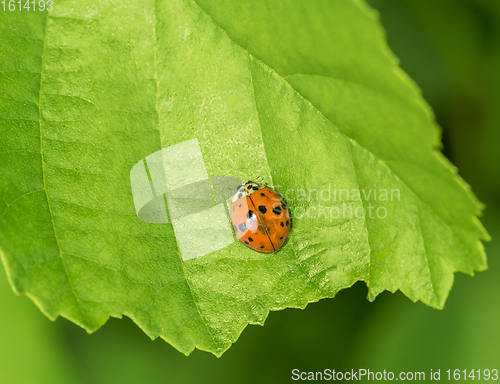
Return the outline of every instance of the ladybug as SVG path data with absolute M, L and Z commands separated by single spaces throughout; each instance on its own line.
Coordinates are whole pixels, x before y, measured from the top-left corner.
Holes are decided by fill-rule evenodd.
M 230 209 L 230 217 L 234 232 L 237 238 L 247 247 L 258 252 L 267 253 L 272 253 L 278 251 L 286 241 L 290 231 L 291 225 L 291 217 L 289 208 L 281 195 L 273 189 L 261 184 L 250 181 L 238 186 L 237 191 L 232 199 L 232 203 Z

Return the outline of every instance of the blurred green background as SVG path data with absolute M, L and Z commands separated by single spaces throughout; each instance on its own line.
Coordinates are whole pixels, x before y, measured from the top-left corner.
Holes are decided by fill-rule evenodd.
M 458 274 L 444 310 L 439 311 L 408 300 L 400 293 L 382 293 L 373 304 L 366 300 L 367 287 L 361 283 L 339 293 L 337 297 L 309 305 L 305 310 L 290 309 L 270 314 L 265 327 L 249 326 L 234 346 L 219 359 L 208 353 L 197 351 L 186 357 L 161 340 L 152 341 L 129 319 L 112 319 L 92 337 L 62 318 L 52 323 L 25 297 L 16 297 L 10 289 L 4 272 L 0 272 L 0 300 L 3 309 L 0 318 L 0 384 L 49 383 L 79 384 L 84 383 L 291 383 L 291 370 L 312 371 L 330 368 L 342 371 L 361 368 L 399 372 L 457 369 L 500 369 L 500 40 L 500 0 L 370 0 L 370 4 L 378 10 L 391 48 L 400 59 L 402 68 L 419 84 L 425 97 L 434 109 L 437 122 L 443 129 L 444 154 L 459 168 L 460 173 L 487 207 L 483 220 L 494 241 L 485 245 L 489 260 L 489 270 L 474 277 Z

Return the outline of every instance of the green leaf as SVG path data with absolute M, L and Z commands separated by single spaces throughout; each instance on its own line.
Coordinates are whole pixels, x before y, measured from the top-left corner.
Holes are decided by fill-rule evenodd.
M 330 296 L 360 280 L 367 282 L 370 301 L 384 290 L 400 290 L 410 298 L 441 309 L 452 286 L 454 271 L 469 273 L 487 268 L 481 240 L 489 238 L 477 218 L 482 206 L 438 149 L 442 145 L 432 114 L 417 88 L 401 70 L 387 45 L 375 14 L 363 2 L 351 0 L 319 1 L 246 2 L 176 0 L 138 2 L 57 2 L 51 12 L 5 12 L 0 27 L 0 116 L 2 123 L 0 160 L 0 251 L 13 289 L 30 297 L 51 320 L 61 315 L 92 333 L 112 317 L 130 316 L 151 338 L 161 337 L 187 355 L 196 347 L 221 356 L 248 324 L 263 324 L 270 310 L 300 307 Z M 232 176 L 245 181 L 259 176 L 285 194 L 295 220 L 290 240 L 280 252 L 270 255 L 255 253 L 236 241 L 216 252 L 183 261 L 173 225 L 145 223 L 137 217 L 129 174 L 134 165 L 159 150 L 196 138 L 209 176 Z M 384 189 L 393 199 L 382 199 Z

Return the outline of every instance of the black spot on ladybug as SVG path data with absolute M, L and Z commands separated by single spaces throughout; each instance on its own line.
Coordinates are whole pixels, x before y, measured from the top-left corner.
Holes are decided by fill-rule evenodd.
M 239 190 L 242 186 L 242 184 L 241 184 L 237 186 L 236 189 L 237 190 Z
M 249 242 L 253 242 L 253 240 L 250 236 L 248 239 Z
M 284 237 L 280 237 L 280 240 L 284 239 L 282 238 Z
M 287 209 L 287 205 L 283 202 L 282 201 L 281 205 L 284 210 L 286 210 Z
M 260 205 L 258 208 L 261 213 L 264 214 L 267 212 L 267 208 L 263 205 Z
M 289 221 L 287 219 L 286 224 L 287 227 L 289 225 Z
M 260 195 L 265 197 L 265 194 L 264 193 L 260 193 L 262 194 Z
M 267 227 L 266 230 L 268 233 L 270 231 L 270 227 Z
M 277 206 L 278 207 L 275 207 L 272 209 L 273 213 L 277 214 L 275 215 L 279 215 L 283 212 L 282 211 L 281 207 Z
M 264 245 L 260 245 L 262 246 L 259 248 L 263 249 L 264 247 Z
M 255 191 L 257 191 L 259 188 L 255 186 L 254 186 L 251 188 Z
M 247 183 L 245 184 L 253 183 L 253 181 L 249 181 L 251 180 L 247 181 Z
M 243 232 L 246 231 L 246 225 L 243 221 L 243 223 L 240 223 L 238 227 L 240 230 L 241 231 Z
M 238 196 L 239 199 L 242 198 L 243 194 L 241 193 L 239 193 Z
M 238 231 L 237 227 L 235 227 L 237 226 L 233 224 L 233 228 L 235 233 L 239 232 Z
M 251 210 L 249 210 L 249 211 L 246 215 L 247 218 L 251 219 L 254 215 L 253 211 Z
M 241 188 L 239 192 L 242 193 L 244 193 L 244 188 Z
M 282 222 L 280 223 L 281 227 L 284 227 L 284 222 Z
M 241 206 L 241 204 L 239 204 L 238 207 L 239 209 Z
M 248 241 L 244 241 L 244 243 L 248 245 L 250 243 Z
M 252 185 L 248 185 L 247 188 L 248 190 L 252 189 Z

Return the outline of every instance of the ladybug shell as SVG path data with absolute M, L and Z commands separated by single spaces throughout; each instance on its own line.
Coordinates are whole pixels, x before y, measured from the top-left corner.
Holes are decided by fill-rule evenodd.
M 233 199 L 230 210 L 230 217 L 236 237 L 246 246 L 258 252 L 267 253 L 272 253 L 278 251 L 286 241 L 291 227 L 291 219 L 289 207 L 279 193 L 269 187 L 262 185 L 249 182 L 239 187 Z

